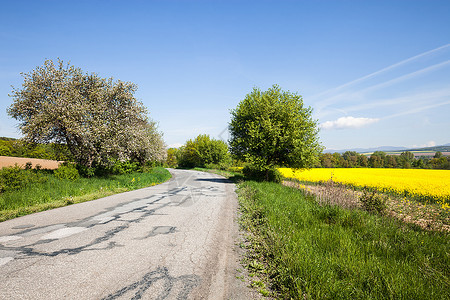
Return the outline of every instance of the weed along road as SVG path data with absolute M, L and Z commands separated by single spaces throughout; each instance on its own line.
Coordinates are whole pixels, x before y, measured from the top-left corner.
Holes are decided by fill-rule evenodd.
M 163 184 L 92 201 L 34 214 L 0 223 L 0 299 L 253 299 L 252 293 L 238 278 L 239 258 L 236 249 L 238 230 L 235 219 L 237 203 L 233 185 L 218 175 L 194 171 L 172 170 L 173 179 Z

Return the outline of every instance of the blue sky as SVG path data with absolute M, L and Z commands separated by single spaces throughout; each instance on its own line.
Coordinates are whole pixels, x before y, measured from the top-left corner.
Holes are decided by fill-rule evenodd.
M 153 120 L 157 121 L 168 146 L 177 146 L 200 134 L 208 134 L 212 137 L 226 139 L 230 112 L 255 86 L 265 90 L 274 84 L 303 96 L 305 105 L 311 106 L 320 125 L 320 141 L 327 149 L 338 149 L 389 145 L 409 147 L 450 143 L 450 1 L 359 1 L 187 1 L 45 1 L 0 1 L 0 136 L 20 137 L 16 120 L 7 117 L 6 110 L 13 100 L 7 95 L 22 83 L 21 72 L 29 72 L 48 59 L 61 59 L 90 73 L 136 83 L 139 87 L 136 97 L 147 107 Z

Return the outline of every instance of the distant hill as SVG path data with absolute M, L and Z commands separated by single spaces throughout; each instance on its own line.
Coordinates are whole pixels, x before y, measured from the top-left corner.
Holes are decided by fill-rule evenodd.
M 390 152 L 405 151 L 427 151 L 434 152 L 438 151 L 443 152 L 450 152 L 450 143 L 442 145 L 430 147 L 416 148 L 397 147 L 389 146 L 383 146 L 372 148 L 357 148 L 337 150 L 331 149 L 327 149 L 323 152 L 326 153 L 336 153 L 334 152 L 341 153 L 341 154 L 347 151 L 354 151 L 360 153 L 372 153 L 376 151 Z
M 369 153 L 377 151 L 382 151 L 386 152 L 395 151 L 402 151 L 402 150 L 406 151 L 407 148 L 405 147 L 384 146 L 383 146 L 379 146 L 381 147 L 369 148 L 361 148 L 345 149 L 339 150 L 327 149 L 323 152 L 328 153 L 335 153 L 335 152 L 339 153 L 343 153 L 347 151 L 354 151 L 360 153 Z
M 428 147 L 421 148 L 417 148 L 406 150 L 409 151 L 432 151 L 437 152 L 435 151 L 446 152 L 450 152 L 450 143 L 448 144 L 438 146 Z
M 6 137 L 0 137 L 0 140 L 9 141 L 14 141 L 18 139 Z

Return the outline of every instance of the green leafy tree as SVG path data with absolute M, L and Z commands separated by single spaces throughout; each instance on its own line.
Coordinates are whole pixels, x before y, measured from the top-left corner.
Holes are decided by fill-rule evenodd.
M 69 150 L 66 145 L 50 143 L 51 144 L 40 144 L 28 143 L 22 140 L 18 140 L 10 138 L 0 138 L 0 155 L 18 157 L 39 158 L 56 160 L 65 161 L 73 161 Z
M 325 153 L 320 155 L 321 167 L 325 168 L 329 168 L 333 167 L 332 162 L 332 154 L 330 153 Z
M 166 163 L 169 167 L 173 168 L 178 166 L 177 156 L 179 151 L 177 148 L 170 148 L 167 150 L 167 154 Z
M 450 169 L 450 157 L 441 156 L 440 158 L 432 158 L 431 160 L 432 168 L 437 169 Z
M 421 158 L 420 158 L 416 160 L 414 164 L 414 167 L 419 168 L 424 168 L 425 164 L 423 159 Z
M 133 83 L 101 78 L 97 75 L 84 73 L 81 69 L 65 64 L 59 59 L 57 64 L 48 59 L 43 65 L 28 73 L 23 73 L 24 81 L 20 89 L 14 89 L 11 95 L 14 101 L 7 111 L 9 115 L 20 121 L 19 126 L 27 142 L 39 144 L 53 143 L 66 145 L 77 163 L 87 168 L 96 167 L 109 167 L 116 161 L 125 161 L 130 160 L 142 163 L 149 160 L 164 161 L 166 153 L 165 145 L 155 123 L 147 117 L 147 111 L 141 102 L 137 101 L 134 96 L 137 86 Z
M 407 151 L 400 153 L 400 163 L 403 169 L 404 168 L 411 168 L 412 164 L 413 165 L 415 158 L 414 154 L 411 152 Z
M 399 160 L 397 156 L 391 155 L 387 155 L 385 161 L 385 167 L 388 168 L 396 168 L 398 165 L 398 160 Z
M 332 154 L 332 167 L 338 167 L 336 168 L 343 167 L 342 164 L 343 159 L 340 153 L 336 152 Z
M 368 167 L 368 160 L 367 156 L 363 155 L 360 155 L 358 158 L 358 164 L 362 167 Z
M 355 151 L 347 151 L 342 154 L 343 159 L 347 162 L 347 167 L 353 168 L 358 166 L 358 158 L 359 154 Z
M 221 165 L 225 164 L 230 161 L 230 157 L 227 144 L 220 140 L 211 139 L 209 135 L 199 135 L 193 140 L 188 140 L 182 148 L 181 146 L 178 163 L 180 165 L 178 166 L 192 168 L 190 167 L 204 167 L 210 164 Z
M 10 156 L 12 152 L 11 153 L 10 143 L 6 141 L 1 141 L 0 139 L 0 155 L 3 156 Z
M 318 140 L 318 130 L 317 121 L 312 119 L 312 108 L 304 106 L 302 97 L 298 94 L 282 91 L 279 86 L 275 85 L 266 91 L 262 91 L 256 88 L 244 98 L 231 113 L 232 117 L 229 126 L 231 136 L 229 141 L 231 152 L 235 158 L 242 160 L 260 169 L 268 169 L 278 166 L 284 166 L 296 168 L 304 168 L 311 167 L 319 163 L 319 158 L 322 148 Z
M 347 151 L 343 153 L 342 156 L 345 160 L 351 160 L 349 159 L 353 156 L 358 156 L 358 153 L 355 151 Z
M 376 151 L 370 156 L 369 161 L 369 166 L 373 168 L 383 168 L 385 164 L 386 154 L 385 152 L 381 151 Z

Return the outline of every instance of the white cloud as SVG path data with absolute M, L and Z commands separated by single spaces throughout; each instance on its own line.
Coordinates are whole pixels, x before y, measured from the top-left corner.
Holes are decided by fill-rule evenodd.
M 418 148 L 431 147 L 436 146 L 436 142 L 434 141 L 430 141 L 424 144 L 418 145 L 413 145 L 412 148 Z
M 334 121 L 329 121 L 325 122 L 320 125 L 320 128 L 327 130 L 336 129 L 341 129 L 358 128 L 374 123 L 378 122 L 380 120 L 377 118 L 357 118 L 349 116 L 350 117 L 342 117 Z
M 171 148 L 178 148 L 184 145 L 180 143 L 174 143 L 169 145 L 166 147 Z

